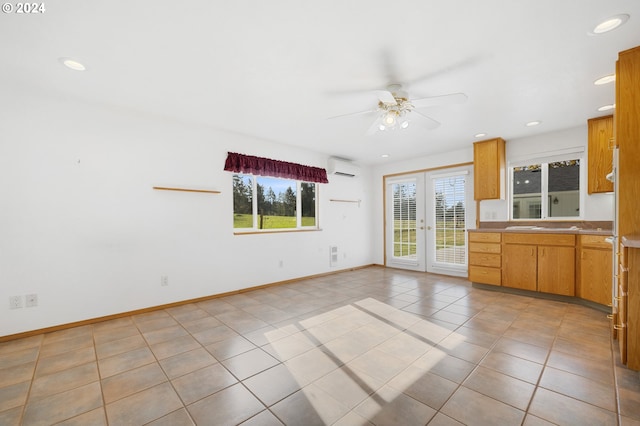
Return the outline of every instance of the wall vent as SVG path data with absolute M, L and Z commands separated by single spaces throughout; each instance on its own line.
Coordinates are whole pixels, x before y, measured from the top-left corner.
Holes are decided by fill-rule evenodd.
M 330 266 L 336 266 L 338 262 L 338 247 L 336 246 L 330 246 L 329 253 L 330 251 Z

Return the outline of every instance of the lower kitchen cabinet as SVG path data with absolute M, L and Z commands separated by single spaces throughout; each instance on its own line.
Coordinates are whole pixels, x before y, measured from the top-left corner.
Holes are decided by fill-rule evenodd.
M 507 287 L 535 291 L 537 290 L 537 246 L 533 245 L 509 244 L 504 244 L 503 253 L 502 286 Z
M 469 243 L 469 256 L 468 260 L 469 268 L 469 280 L 473 282 L 501 286 L 501 233 L 495 232 L 479 232 L 471 231 L 468 233 Z
M 628 256 L 623 265 L 623 270 L 620 277 L 620 287 L 618 297 L 618 304 L 620 323 L 620 328 L 618 333 L 622 362 L 627 364 L 628 368 L 636 371 L 640 370 L 640 254 L 640 248 L 637 244 L 623 248 Z
M 575 235 L 563 234 L 506 233 L 503 238 L 504 243 L 503 250 L 502 286 L 507 287 L 570 296 L 575 296 Z
M 579 277 L 576 284 L 578 297 L 604 305 L 610 305 L 612 302 L 612 270 L 613 265 L 612 250 L 611 244 L 607 242 L 605 236 L 580 235 L 578 263 L 579 265 Z
M 575 296 L 575 247 L 547 246 L 538 247 L 537 271 L 538 275 L 537 290 L 541 292 L 570 296 Z

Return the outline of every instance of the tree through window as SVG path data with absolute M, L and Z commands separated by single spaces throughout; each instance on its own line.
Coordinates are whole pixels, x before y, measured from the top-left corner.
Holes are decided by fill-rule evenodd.
M 234 229 L 255 230 L 284 229 L 291 229 L 317 227 L 316 213 L 317 199 L 317 184 L 286 179 L 250 175 L 234 174 L 233 179 L 234 209 Z

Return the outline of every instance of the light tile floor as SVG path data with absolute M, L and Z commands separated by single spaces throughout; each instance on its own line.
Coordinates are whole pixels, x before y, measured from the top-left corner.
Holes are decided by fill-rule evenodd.
M 616 363 L 616 346 L 611 343 L 606 314 L 588 307 L 474 288 L 464 279 L 372 267 L 240 294 L 8 342 L 0 344 L 0 425 L 193 425 L 426 425 L 543 425 L 554 424 L 581 425 L 640 425 L 640 375 Z

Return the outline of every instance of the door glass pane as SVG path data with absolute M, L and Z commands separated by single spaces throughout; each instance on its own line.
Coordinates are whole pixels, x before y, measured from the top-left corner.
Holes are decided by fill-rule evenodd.
M 440 263 L 459 265 L 466 265 L 466 258 L 465 181 L 465 175 L 435 178 L 434 179 L 435 237 L 434 242 L 435 248 L 434 252 L 435 262 Z
M 539 219 L 542 217 L 541 202 L 542 183 L 541 176 L 541 163 L 532 165 L 513 168 L 513 219 Z
M 392 216 L 393 226 L 393 241 L 394 251 L 393 256 L 397 258 L 401 258 L 409 260 L 417 260 L 416 249 L 416 182 L 392 183 L 393 203 L 393 212 Z
M 580 214 L 580 197 L 579 193 L 580 183 L 580 164 L 579 160 L 569 160 L 549 163 L 548 172 L 548 217 L 578 217 Z

